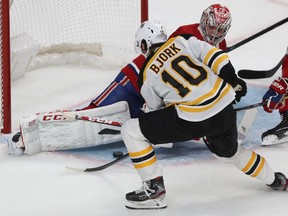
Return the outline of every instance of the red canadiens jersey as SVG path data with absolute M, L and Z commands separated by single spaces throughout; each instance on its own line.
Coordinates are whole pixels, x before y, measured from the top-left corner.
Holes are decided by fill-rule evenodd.
M 125 74 L 131 82 L 137 92 L 139 92 L 139 89 L 137 83 L 138 76 L 139 72 L 145 61 L 145 57 L 142 55 L 140 55 L 134 59 L 130 64 L 128 64 L 123 68 L 122 68 L 121 72 Z
M 284 78 L 288 78 L 288 53 L 286 53 L 286 57 L 285 55 L 282 65 L 282 77 Z
M 181 26 L 174 32 L 170 35 L 170 38 L 173 37 L 183 34 L 190 34 L 194 36 L 198 39 L 204 41 L 203 35 L 201 33 L 199 29 L 200 28 L 199 23 L 195 23 L 197 24 L 192 24 Z M 217 47 L 225 51 L 227 50 L 227 47 L 225 39 L 219 43 Z

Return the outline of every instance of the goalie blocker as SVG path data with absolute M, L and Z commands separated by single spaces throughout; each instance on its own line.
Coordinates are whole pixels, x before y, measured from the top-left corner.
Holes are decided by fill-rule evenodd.
M 98 108 L 80 111 L 62 111 L 42 113 L 24 117 L 20 120 L 20 128 L 21 134 L 17 133 L 14 137 L 14 139 L 8 141 L 9 153 L 12 154 L 19 155 L 23 153 L 28 154 L 35 154 L 44 151 L 50 151 L 72 149 L 90 147 L 114 142 L 122 140 L 120 134 L 113 135 L 109 134 L 105 134 L 101 135 L 97 133 L 106 128 L 113 129 L 118 128 L 111 125 L 98 124 L 94 122 L 84 121 L 80 121 L 75 118 L 66 118 L 65 113 L 69 112 L 69 115 L 84 115 L 96 118 L 101 118 L 114 121 L 123 122 L 131 118 L 127 102 L 122 101 L 114 104 Z

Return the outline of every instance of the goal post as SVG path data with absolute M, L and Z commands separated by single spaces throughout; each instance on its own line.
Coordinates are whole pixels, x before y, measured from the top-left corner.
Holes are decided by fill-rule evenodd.
M 9 0 L 1 0 L 1 40 L 1 59 L 0 63 L 1 67 L 1 84 L 0 82 L 1 90 L 1 112 L 0 110 L 1 120 L 0 125 L 2 134 L 3 133 L 11 133 L 11 96 L 10 61 L 10 33 L 9 4 Z
M 12 126 L 11 121 L 11 81 L 21 78 L 28 71 L 47 66 L 65 64 L 74 64 L 98 66 L 109 64 L 124 65 L 136 56 L 134 49 L 134 35 L 140 24 L 148 19 L 148 0 L 9 0 L 1 0 L 1 6 L 1 105 L 1 120 L 0 124 L 2 133 L 11 133 Z
M 148 20 L 148 0 L 142 0 L 141 3 L 141 23 Z

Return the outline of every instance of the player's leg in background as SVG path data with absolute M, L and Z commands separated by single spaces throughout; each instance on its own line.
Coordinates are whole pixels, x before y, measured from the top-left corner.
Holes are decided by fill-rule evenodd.
M 138 117 L 143 113 L 141 109 L 144 103 L 144 99 L 143 98 L 140 94 L 134 87 L 134 86 L 131 81 L 124 73 L 120 72 L 113 82 L 97 97 L 92 101 L 91 102 L 88 106 L 81 109 L 79 110 L 93 109 L 91 108 L 107 106 L 120 101 L 125 101 L 127 102 L 129 106 L 130 112 L 132 118 Z

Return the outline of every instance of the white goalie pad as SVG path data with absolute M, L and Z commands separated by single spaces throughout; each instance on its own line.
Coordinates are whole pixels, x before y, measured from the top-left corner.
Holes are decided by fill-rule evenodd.
M 34 154 L 43 151 L 50 151 L 72 149 L 90 147 L 115 142 L 121 140 L 121 134 L 111 135 L 113 134 L 106 134 L 100 135 L 97 133 L 106 128 L 117 130 L 121 130 L 119 127 L 90 122 L 82 120 L 70 119 L 65 119 L 63 112 L 50 112 L 37 114 L 22 118 L 20 121 L 20 127 L 22 134 L 22 138 L 25 149 L 24 153 L 29 154 Z M 108 106 L 81 111 L 70 111 L 74 114 L 110 120 L 117 121 L 122 123 L 131 118 L 127 102 L 122 101 Z

